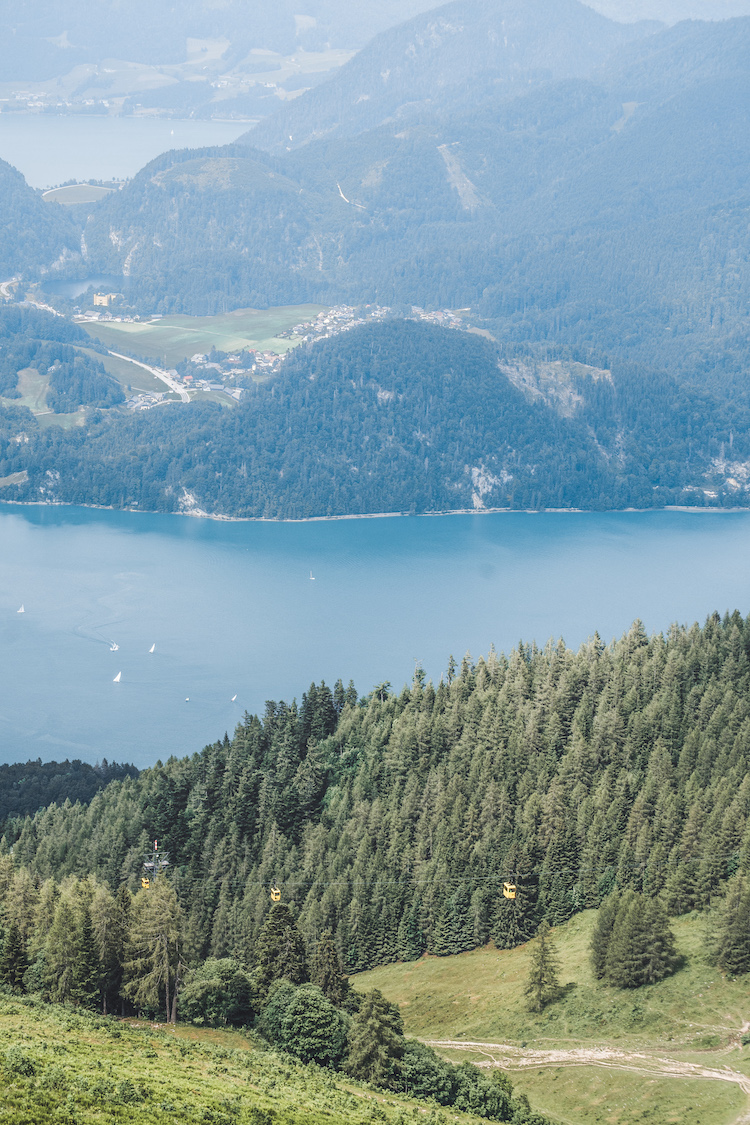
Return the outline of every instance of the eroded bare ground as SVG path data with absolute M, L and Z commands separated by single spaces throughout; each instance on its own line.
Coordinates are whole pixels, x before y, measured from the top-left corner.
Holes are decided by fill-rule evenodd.
M 620 1050 L 608 1047 L 581 1047 L 568 1049 L 558 1048 L 547 1050 L 516 1047 L 512 1045 L 461 1040 L 424 1040 L 428 1045 L 438 1050 L 455 1050 L 475 1052 L 485 1057 L 475 1060 L 475 1065 L 488 1068 L 499 1067 L 505 1070 L 516 1071 L 546 1067 L 577 1066 L 595 1066 L 626 1071 L 651 1077 L 703 1079 L 718 1080 L 737 1084 L 745 1094 L 750 1096 L 750 1077 L 726 1065 L 712 1067 L 643 1052 Z M 735 1125 L 750 1125 L 750 1107 L 735 1120 Z

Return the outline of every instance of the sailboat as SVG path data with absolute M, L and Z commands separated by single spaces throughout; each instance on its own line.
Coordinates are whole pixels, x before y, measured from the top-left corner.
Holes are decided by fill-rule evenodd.
M 236 701 L 237 697 L 236 693 L 231 699 L 231 703 L 232 702 Z
M 18 614 L 24 613 L 26 611 L 25 610 L 23 603 L 17 611 Z
M 112 641 L 110 645 L 110 652 L 114 652 L 119 650 L 119 646 L 116 642 Z
M 121 672 L 118 672 L 116 676 L 114 677 L 113 682 L 115 683 L 119 683 L 121 679 Z
M 308 576 L 311 578 L 309 579 L 314 581 L 315 579 L 313 574 L 311 570 L 310 571 L 310 575 Z
M 150 648 L 149 650 L 148 650 L 150 654 L 153 654 L 155 650 L 155 642 Z

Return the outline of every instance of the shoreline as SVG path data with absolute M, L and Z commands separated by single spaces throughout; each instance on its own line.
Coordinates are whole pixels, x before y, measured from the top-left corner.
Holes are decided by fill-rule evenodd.
M 619 514 L 669 512 L 695 514 L 727 514 L 750 513 L 750 506 L 726 508 L 672 505 L 656 508 L 594 509 L 572 508 L 519 509 L 511 508 L 471 508 L 412 513 L 404 511 L 390 512 L 358 513 L 329 516 L 312 516 L 296 518 L 280 517 L 241 517 L 209 513 L 197 507 L 191 510 L 164 512 L 134 508 L 116 508 L 111 506 L 44 500 L 27 501 L 5 500 L 0 497 L 0 505 L 27 507 L 59 507 L 149 515 L 185 517 L 211 520 L 218 522 L 296 524 L 353 520 L 407 518 L 431 518 L 452 516 L 521 515 L 564 514 Z

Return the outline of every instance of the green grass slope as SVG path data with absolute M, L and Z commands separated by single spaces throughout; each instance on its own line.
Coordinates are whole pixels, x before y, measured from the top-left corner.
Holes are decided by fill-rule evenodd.
M 204 1125 L 294 1125 L 334 1125 L 378 1122 L 405 1125 L 408 1120 L 439 1123 L 448 1120 L 422 1103 L 356 1085 L 343 1076 L 261 1049 L 242 1033 L 115 1020 L 27 999 L 0 996 L 0 1124 L 8 1125 L 94 1125 L 126 1122 L 130 1125 L 172 1125 L 195 1122 Z M 451 1119 L 469 1125 L 477 1119 L 451 1111 Z
M 400 1006 L 408 1034 L 434 1042 L 448 1057 L 507 1067 L 519 1092 L 525 1092 L 537 1109 L 572 1125 L 592 1125 L 596 1122 L 630 1125 L 640 1121 L 679 1122 L 684 1125 L 723 1125 L 744 1119 L 750 1087 L 750 1048 L 741 1043 L 750 1018 L 750 981 L 725 979 L 703 957 L 704 918 L 695 914 L 674 920 L 673 927 L 685 965 L 678 973 L 658 984 L 632 991 L 618 990 L 594 980 L 588 960 L 589 940 L 597 912 L 587 911 L 554 931 L 565 995 L 539 1015 L 527 1012 L 524 997 L 530 945 L 504 952 L 488 947 L 450 958 L 425 957 L 416 962 L 383 967 L 352 978 L 358 990 L 377 988 Z M 506 1050 L 493 1050 L 491 1044 L 508 1045 Z

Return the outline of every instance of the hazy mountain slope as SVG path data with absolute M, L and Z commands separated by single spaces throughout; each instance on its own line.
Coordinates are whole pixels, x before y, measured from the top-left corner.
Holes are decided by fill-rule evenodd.
M 289 53 L 297 49 L 320 50 L 328 45 L 353 49 L 363 46 L 373 35 L 431 6 L 431 0 L 384 0 L 356 7 L 339 0 L 254 0 L 251 8 L 241 0 L 177 0 L 169 4 L 154 4 L 146 0 L 79 0 L 75 5 L 58 0 L 31 0 L 20 7 L 5 5 L 0 15 L 0 72 L 3 80 L 42 80 L 69 72 L 73 67 L 113 58 L 153 64 L 183 62 L 187 39 L 226 39 L 231 54 L 238 56 L 254 47 Z
M 350 136 L 390 120 L 411 119 L 417 112 L 444 107 L 491 83 L 495 98 L 507 98 L 544 81 L 583 75 L 623 45 L 650 32 L 654 28 L 616 25 L 575 0 L 457 0 L 381 34 L 330 80 L 291 103 L 241 138 L 256 147 L 284 150 L 325 135 Z
M 626 22 L 650 19 L 672 24 L 686 20 L 723 20 L 735 17 L 750 15 L 750 0 L 588 0 L 588 6 L 613 20 Z
M 85 233 L 91 269 L 109 272 L 129 268 L 143 310 L 209 312 L 224 308 L 319 300 L 473 307 L 492 320 L 495 332 L 508 339 L 550 339 L 597 348 L 692 378 L 705 372 L 742 375 L 750 361 L 744 314 L 750 300 L 750 234 L 746 174 L 750 161 L 749 84 L 742 61 L 750 55 L 750 18 L 719 24 L 682 24 L 624 50 L 620 66 L 602 68 L 587 78 L 558 81 L 505 101 L 488 89 L 439 113 L 418 113 L 408 128 L 386 125 L 355 137 L 324 140 L 274 157 L 239 144 L 227 149 L 167 154 L 94 209 Z
M 45 203 L 39 194 L 29 187 L 21 173 L 4 161 L 0 160 L 0 281 L 8 279 L 21 272 L 31 272 L 60 258 L 77 252 L 80 248 L 80 233 L 61 205 Z

